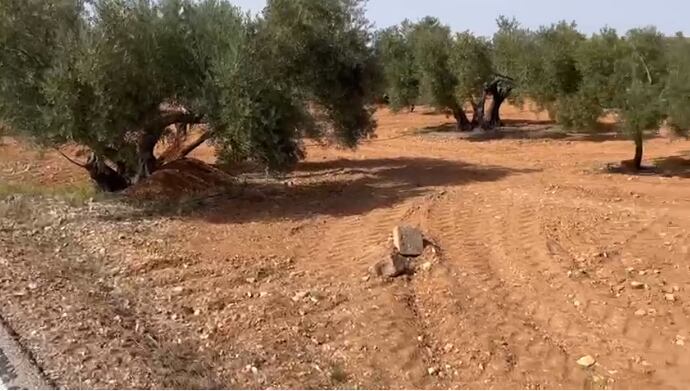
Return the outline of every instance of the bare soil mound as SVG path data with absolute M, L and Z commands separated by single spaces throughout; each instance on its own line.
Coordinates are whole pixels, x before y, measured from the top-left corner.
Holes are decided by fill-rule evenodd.
M 167 199 L 172 200 L 210 193 L 231 185 L 233 181 L 233 177 L 227 173 L 215 167 L 197 159 L 185 158 L 166 164 L 148 178 L 126 190 L 125 195 L 138 199 L 146 200 L 157 199 Z

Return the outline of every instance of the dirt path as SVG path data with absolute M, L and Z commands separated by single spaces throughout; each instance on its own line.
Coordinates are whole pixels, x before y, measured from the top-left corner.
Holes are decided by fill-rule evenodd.
M 690 181 L 689 177 L 635 176 L 601 173 L 602 164 L 631 157 L 632 143 L 612 137 L 513 137 L 501 140 L 469 141 L 432 129 L 447 120 L 437 115 L 380 113 L 378 136 L 354 152 L 310 147 L 308 158 L 292 176 L 262 186 L 264 196 L 225 200 L 215 198 L 196 211 L 164 220 L 146 233 L 147 240 L 161 244 L 144 254 L 140 243 L 94 234 L 78 240 L 84 248 L 117 247 L 102 267 L 119 267 L 120 273 L 101 273 L 102 284 L 119 286 L 117 299 L 137 303 L 133 316 L 145 323 L 157 342 L 169 338 L 168 352 L 177 346 L 198 347 L 192 356 L 200 369 L 187 375 L 212 373 L 214 382 L 230 387 L 511 388 L 688 388 L 690 376 L 683 368 L 690 366 Z M 381 257 L 394 224 L 417 224 L 440 251 L 427 259 L 431 267 L 408 278 L 386 281 L 368 277 L 367 268 Z M 648 159 L 688 154 L 690 142 L 655 139 L 646 142 Z M 160 386 L 165 372 L 153 367 L 133 381 L 109 372 L 110 386 Z M 58 384 L 71 387 L 102 385 L 82 381 L 59 369 L 53 372 Z M 105 367 L 109 358 L 98 358 L 108 347 L 97 348 L 98 336 L 89 336 L 92 361 Z M 594 357 L 597 363 L 586 370 L 575 362 L 586 354 Z M 509 112 L 506 117 L 540 122 L 544 118 Z M 211 150 L 200 150 L 195 157 L 212 160 Z M 129 319 L 118 311 L 125 333 Z M 15 289 L 6 281 L 3 295 Z M 109 290 L 99 304 L 107 307 Z M 127 230 L 121 222 L 109 228 Z M 54 359 L 44 359 L 43 365 L 54 365 Z M 133 341 L 145 341 L 133 333 Z

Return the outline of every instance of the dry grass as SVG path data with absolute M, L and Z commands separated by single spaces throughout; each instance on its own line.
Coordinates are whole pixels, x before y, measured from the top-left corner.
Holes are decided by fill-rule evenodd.
M 45 186 L 33 184 L 15 183 L 0 183 L 0 199 L 16 196 L 35 196 L 56 198 L 65 201 L 74 206 L 81 205 L 99 196 L 96 190 L 91 184 L 85 183 L 72 184 L 52 186 Z

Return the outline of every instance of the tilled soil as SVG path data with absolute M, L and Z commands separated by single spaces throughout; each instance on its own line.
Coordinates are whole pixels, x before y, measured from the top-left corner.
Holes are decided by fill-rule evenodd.
M 690 384 L 690 295 L 690 176 L 684 165 L 690 141 L 647 140 L 647 159 L 671 157 L 677 164 L 648 175 L 609 174 L 600 167 L 630 157 L 633 144 L 614 135 L 560 135 L 530 132 L 542 118 L 518 112 L 506 114 L 518 130 L 501 139 L 468 140 L 442 131 L 445 117 L 423 113 L 393 115 L 379 112 L 379 135 L 353 152 L 309 146 L 309 157 L 294 173 L 279 180 L 251 179 L 249 192 L 223 193 L 170 209 L 128 206 L 118 199 L 75 206 L 43 198 L 13 197 L 0 203 L 0 311 L 53 382 L 63 388 L 687 388 Z M 413 274 L 386 281 L 369 275 L 368 269 L 387 251 L 392 227 L 401 223 L 420 226 L 430 244 Z M 597 361 L 586 369 L 576 361 L 587 354 Z M 212 149 L 198 150 L 194 157 L 211 161 Z

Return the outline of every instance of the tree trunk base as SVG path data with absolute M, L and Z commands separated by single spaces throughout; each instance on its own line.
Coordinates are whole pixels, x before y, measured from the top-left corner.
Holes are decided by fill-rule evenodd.
M 107 192 L 116 192 L 124 190 L 130 186 L 130 181 L 122 174 L 113 169 L 109 166 L 100 158 L 92 157 L 85 167 L 89 173 L 90 177 L 95 183 L 99 190 Z

